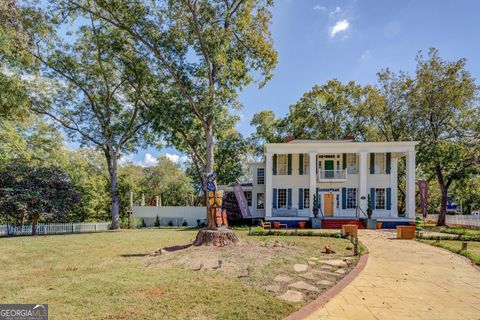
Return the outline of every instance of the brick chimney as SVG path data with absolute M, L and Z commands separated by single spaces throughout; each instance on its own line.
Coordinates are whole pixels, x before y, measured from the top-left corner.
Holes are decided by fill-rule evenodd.
M 295 138 L 295 137 L 291 135 L 287 136 L 286 136 L 284 140 L 285 143 L 288 143 L 296 139 Z

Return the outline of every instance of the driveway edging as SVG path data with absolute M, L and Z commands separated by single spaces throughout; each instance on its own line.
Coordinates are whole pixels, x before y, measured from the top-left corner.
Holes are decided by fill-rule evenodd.
M 327 290 L 314 300 L 300 309 L 289 315 L 283 320 L 297 320 L 302 319 L 306 317 L 314 312 L 320 308 L 328 302 L 339 293 L 355 279 L 365 267 L 367 263 L 368 259 L 368 253 L 364 253 L 360 258 L 357 264 L 351 272 L 350 272 L 334 286 Z

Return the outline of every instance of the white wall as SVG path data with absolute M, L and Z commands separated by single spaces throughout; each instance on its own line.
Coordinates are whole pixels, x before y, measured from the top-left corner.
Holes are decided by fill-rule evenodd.
M 170 220 L 176 225 L 181 225 L 183 221 L 187 222 L 188 226 L 197 226 L 197 219 L 200 219 L 202 223 L 206 218 L 206 207 L 175 207 L 137 206 L 133 206 L 133 212 L 134 216 L 141 220 L 144 219 L 147 226 L 153 226 L 157 215 L 160 219 L 162 225 L 167 225 Z

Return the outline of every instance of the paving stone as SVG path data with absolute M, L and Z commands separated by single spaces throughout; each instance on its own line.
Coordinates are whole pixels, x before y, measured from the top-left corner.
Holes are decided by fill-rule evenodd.
M 280 286 L 276 285 L 269 285 L 264 287 L 265 290 L 271 292 L 276 293 L 280 290 Z
M 316 262 L 314 261 L 307 261 L 308 265 L 313 265 L 311 266 L 316 265 Z
M 279 298 L 286 301 L 293 302 L 299 302 L 303 301 L 303 293 L 293 290 L 287 290 L 284 294 L 278 297 Z
M 313 270 L 312 272 L 315 274 L 323 275 L 340 276 L 340 274 L 339 273 L 329 272 L 331 271 L 319 270 Z
M 297 272 L 303 272 L 307 271 L 308 267 L 306 264 L 294 264 L 293 269 Z
M 314 280 L 318 279 L 318 275 L 316 275 L 310 272 L 305 273 L 299 274 L 299 276 L 305 279 L 310 280 Z
M 318 261 L 319 259 L 320 258 L 314 257 L 309 257 L 308 260 Z
M 323 265 L 319 267 L 322 269 L 327 270 L 331 270 L 334 268 L 331 266 L 327 265 Z
M 313 292 L 319 292 L 319 289 L 316 287 L 310 284 L 303 281 L 297 281 L 299 282 L 292 283 L 287 286 L 297 289 L 305 290 Z
M 344 261 L 339 259 L 336 259 L 332 260 L 323 260 L 319 262 L 325 264 L 332 266 L 339 267 L 346 267 L 347 265 L 348 264 Z
M 343 269 L 342 268 L 338 269 L 335 271 L 333 272 L 340 274 L 344 274 L 347 272 Z
M 278 282 L 289 283 L 294 280 L 291 277 L 282 275 L 279 275 L 274 278 L 274 281 Z
M 349 260 L 355 260 L 358 258 L 354 257 L 341 257 L 341 259 L 346 261 Z
M 328 280 L 319 280 L 321 281 L 317 281 L 316 283 L 323 286 L 329 286 L 333 284 L 333 282 Z

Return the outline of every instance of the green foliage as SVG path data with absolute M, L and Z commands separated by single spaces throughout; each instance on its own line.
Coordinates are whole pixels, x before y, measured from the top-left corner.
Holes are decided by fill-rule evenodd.
M 52 221 L 59 222 L 66 221 L 68 212 L 80 201 L 78 192 L 74 188 L 69 177 L 64 171 L 59 168 L 54 166 L 48 167 L 35 167 L 19 162 L 12 162 L 7 164 L 0 169 L 0 214 L 7 220 L 12 219 L 17 224 L 22 224 L 31 222 L 35 224 L 39 221 Z
M 184 227 L 188 226 L 187 220 L 186 222 L 185 220 L 182 224 L 183 228 Z
M 168 223 L 169 228 L 170 227 L 173 227 L 173 222 L 170 220 Z
M 155 227 L 160 227 L 160 220 L 158 215 L 157 214 L 154 224 Z
M 141 223 L 141 227 L 144 228 L 148 227 L 147 226 L 144 219 L 142 219 Z
M 326 237 L 330 237 L 341 238 L 341 232 L 319 232 L 311 230 L 296 230 L 288 231 L 271 229 L 273 230 L 267 230 L 259 226 L 252 228 L 249 232 L 249 236 L 303 236 Z

